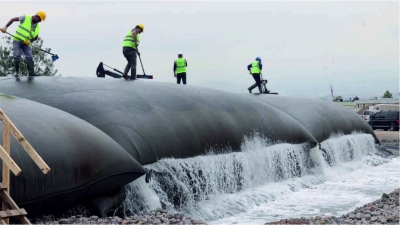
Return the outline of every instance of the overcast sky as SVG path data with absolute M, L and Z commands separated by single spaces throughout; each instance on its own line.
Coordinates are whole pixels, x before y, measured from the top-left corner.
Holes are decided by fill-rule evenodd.
M 44 10 L 47 14 L 46 21 L 41 23 L 41 31 L 39 35 L 44 41 L 44 48 L 51 48 L 60 58 L 55 62 L 55 66 L 63 76 L 73 76 L 96 77 L 95 71 L 100 61 L 122 71 L 127 63 L 122 54 L 122 41 L 126 33 L 138 23 L 143 23 L 145 28 L 139 49 L 146 74 L 154 75 L 154 81 L 176 83 L 173 73 L 173 63 L 177 56 L 178 51 L 182 51 L 188 62 L 187 75 L 188 85 L 195 85 L 235 92 L 247 93 L 247 89 L 254 81 L 247 71 L 247 65 L 254 61 L 256 56 L 261 56 L 263 64 L 263 76 L 269 80 L 269 89 L 284 95 L 291 95 L 311 97 L 329 96 L 331 84 L 335 95 L 381 96 L 388 89 L 397 97 L 399 92 L 399 1 L 211 1 L 48 1 L 7 1 L 1 0 L 0 26 L 3 27 L 11 18 Z M 18 24 L 14 23 L 7 29 L 14 34 Z M 142 69 L 138 60 L 138 73 L 142 75 Z

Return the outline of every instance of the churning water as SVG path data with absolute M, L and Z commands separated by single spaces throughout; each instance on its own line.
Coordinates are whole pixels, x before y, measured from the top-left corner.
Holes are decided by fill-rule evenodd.
M 163 207 L 172 212 L 181 212 L 193 218 L 203 220 L 210 224 L 261 224 L 286 218 L 305 217 L 321 215 L 340 216 L 378 198 L 385 192 L 389 192 L 400 186 L 399 181 L 399 158 L 384 158 L 377 153 L 372 135 L 355 133 L 351 135 L 336 135 L 321 143 L 322 150 L 315 148 L 309 149 L 307 144 L 271 144 L 266 140 L 256 137 L 246 138 L 241 148 L 241 152 L 222 154 L 215 154 L 211 152 L 207 155 L 186 159 L 164 159 L 145 167 L 152 171 L 152 180 L 146 184 L 143 177 L 127 185 L 126 192 L 127 196 L 122 209 L 127 215 L 144 210 L 151 210 Z

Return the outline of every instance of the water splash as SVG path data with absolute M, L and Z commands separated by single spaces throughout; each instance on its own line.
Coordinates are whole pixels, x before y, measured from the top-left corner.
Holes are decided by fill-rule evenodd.
M 307 188 L 311 188 L 326 181 L 325 169 L 333 167 L 341 167 L 345 162 L 360 160 L 366 155 L 373 154 L 375 150 L 374 141 L 372 135 L 354 133 L 346 136 L 336 135 L 321 144 L 322 151 L 318 147 L 310 149 L 308 144 L 299 144 L 271 143 L 267 140 L 258 136 L 246 137 L 242 145 L 241 151 L 227 154 L 216 154 L 211 150 L 208 155 L 184 159 L 164 159 L 145 167 L 153 173 L 152 180 L 148 184 L 142 179 L 136 180 L 126 187 L 127 197 L 123 204 L 123 212 L 127 215 L 141 211 L 145 211 L 161 207 L 165 208 L 172 212 L 183 212 L 195 218 L 202 219 L 208 221 L 226 217 L 242 212 L 249 208 L 274 200 L 277 196 Z M 267 187 L 268 193 L 264 192 Z

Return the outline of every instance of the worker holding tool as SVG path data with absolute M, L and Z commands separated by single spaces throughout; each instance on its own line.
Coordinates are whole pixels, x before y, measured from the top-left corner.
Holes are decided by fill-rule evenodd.
M 184 85 L 186 85 L 186 76 L 187 60 L 183 58 L 183 54 L 182 52 L 178 52 L 178 58 L 174 63 L 174 75 L 177 79 L 177 84 L 180 84 L 181 79 L 182 80 Z
M 131 79 L 136 79 L 136 72 L 137 58 L 136 54 L 140 56 L 140 52 L 139 54 L 138 48 L 140 41 L 140 33 L 144 32 L 144 28 L 143 24 L 138 24 L 138 25 L 127 33 L 123 41 L 123 54 L 125 58 L 126 58 L 128 62 L 125 68 L 123 75 L 124 78 L 128 80 L 129 79 L 127 74 L 131 68 Z
M 46 16 L 46 13 L 42 11 L 38 11 L 34 16 L 28 15 L 13 18 L 7 23 L 5 27 L 0 28 L 1 33 L 6 33 L 7 28 L 14 22 L 19 21 L 20 23 L 14 35 L 13 43 L 14 53 L 14 63 L 16 72 L 15 77 L 19 77 L 19 72 L 21 53 L 21 48 L 26 58 L 29 76 L 38 76 L 34 71 L 34 64 L 32 52 L 31 43 L 37 39 L 40 31 L 40 27 L 39 23 L 45 20 Z
M 248 69 L 250 73 L 253 77 L 256 82 L 256 83 L 249 87 L 248 90 L 251 94 L 252 93 L 252 89 L 254 89 L 257 85 L 261 94 L 262 92 L 261 84 L 262 66 L 261 57 L 256 57 L 255 61 L 247 66 Z M 270 91 L 266 90 L 267 93 Z

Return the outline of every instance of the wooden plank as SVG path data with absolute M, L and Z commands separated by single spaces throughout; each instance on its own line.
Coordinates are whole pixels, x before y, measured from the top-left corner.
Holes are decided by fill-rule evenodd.
M 0 191 L 5 190 L 7 189 L 7 185 L 6 187 L 3 183 L 0 183 Z
M 20 221 L 20 224 L 31 224 L 29 220 L 26 216 L 19 216 L 15 217 Z
M 10 156 L 10 135 L 12 128 L 11 126 L 14 126 L 16 131 L 20 133 L 15 126 L 0 108 L 0 119 L 3 123 L 3 148 L 0 144 L 0 157 L 3 161 L 2 170 L 2 177 L 3 181 L 0 184 L 0 197 L 2 201 L 2 210 L 5 210 L 0 212 L 0 216 L 4 218 L 0 218 L 0 224 L 9 224 L 9 217 L 11 216 L 15 217 L 19 220 L 21 224 L 31 224 L 27 217 L 26 218 L 27 212 L 23 209 L 19 209 L 18 205 L 14 201 L 9 195 L 10 181 L 10 168 L 17 177 L 21 172 L 21 170 L 18 166 L 12 159 Z M 37 154 L 35 150 L 28 143 L 32 150 Z M 12 210 L 8 210 L 11 206 Z M 1 214 L 6 212 L 6 215 Z M 50 170 L 49 169 L 45 174 Z M 47 167 L 47 165 L 43 162 Z
M 25 209 L 15 209 L 17 210 L 12 210 L 0 211 L 0 217 L 3 218 L 7 218 L 19 216 L 25 216 L 27 215 L 27 211 L 26 213 Z
M 10 156 L 8 152 L 2 147 L 0 145 L 0 158 L 2 159 L 3 163 L 3 182 L 6 187 L 9 187 L 9 183 L 8 181 L 6 182 L 7 178 L 9 181 L 9 171 L 11 168 L 11 170 L 17 177 L 22 171 Z M 4 171 L 8 172 L 8 174 L 6 175 L 5 175 Z M 8 178 L 7 176 L 8 175 Z
M 0 198 L 2 199 L 3 203 L 7 204 L 10 207 L 8 208 L 15 209 L 19 209 L 18 205 L 17 205 L 7 192 L 3 191 L 0 191 Z
M 3 148 L 0 144 L 0 157 L 2 160 L 2 184 L 3 182 L 5 188 L 5 192 L 9 193 L 10 179 L 10 170 L 11 166 L 15 172 L 20 173 L 20 170 L 13 160 L 11 159 L 10 154 L 10 125 L 8 121 L 7 120 L 3 120 Z M 3 201 L 2 202 L 2 210 L 8 210 L 9 208 L 7 204 Z M 7 218 L 3 220 L 3 221 L 8 224 L 9 223 L 9 219 Z M 5 113 L 2 117 L 3 118 L 5 117 Z M 17 166 L 17 170 L 15 170 L 16 168 Z
M 8 204 L 9 207 L 14 210 L 20 210 L 18 206 L 14 201 L 9 195 L 8 193 L 4 191 L 0 191 L 0 197 L 4 203 Z M 20 222 L 22 224 L 31 224 L 29 220 L 24 216 L 28 214 L 26 214 L 21 216 L 16 216 L 16 217 Z M 8 218 L 4 218 L 4 221 L 8 224 L 9 224 L 9 220 Z M 25 212 L 25 213 L 27 212 L 23 209 Z M 1 183 L 0 187 L 2 185 Z
M 15 138 L 22 146 L 28 154 L 37 165 L 42 171 L 46 175 L 50 170 L 49 166 L 45 163 L 38 153 L 37 153 L 12 122 L 0 108 L 0 117 L 3 117 L 3 122 L 5 122 L 9 123 L 11 131 L 11 133 Z
M 26 210 L 22 208 L 23 209 L 0 211 L 0 224 L 9 224 L 8 219 L 9 221 L 9 217 L 14 217 L 20 221 L 20 224 L 31 224 L 29 220 L 26 216 L 27 214 Z
M 9 155 L 10 153 L 10 126 L 8 122 L 6 121 L 4 121 L 3 124 L 3 143 L 2 145 L 5 150 Z
M 49 166 L 48 166 L 40 156 L 33 148 L 28 142 L 22 135 L 16 127 L 11 123 L 11 132 L 13 135 L 22 146 L 28 154 L 36 164 L 42 171 L 45 174 L 47 174 L 50 170 Z
M 8 122 L 9 121 L 3 121 L 3 147 L 0 146 L 1 148 L 2 158 L 4 157 L 2 168 L 2 175 L 3 182 L 7 188 L 7 192 L 8 191 L 9 183 L 9 168 L 13 166 L 8 164 L 10 164 L 10 158 L 13 163 L 13 161 L 10 157 L 10 126 Z M 6 167 L 9 166 L 8 168 Z

